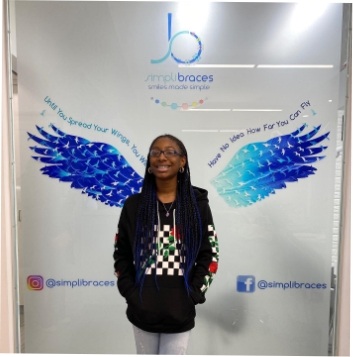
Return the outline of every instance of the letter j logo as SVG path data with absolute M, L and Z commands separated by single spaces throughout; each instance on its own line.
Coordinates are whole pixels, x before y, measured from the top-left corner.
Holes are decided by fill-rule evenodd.
M 239 275 L 237 278 L 237 290 L 238 292 L 247 293 L 251 293 L 255 291 L 255 277 L 251 275 Z
M 190 64 L 195 62 L 199 59 L 202 52 L 202 44 L 200 39 L 194 32 L 186 31 L 181 31 L 172 36 L 171 37 L 172 18 L 172 14 L 168 12 L 168 41 L 169 41 L 167 53 L 161 58 L 159 59 L 152 59 L 151 62 L 152 64 L 156 64 L 164 62 L 170 55 L 177 63 L 184 64 Z M 177 37 L 183 35 L 190 35 L 196 42 L 196 46 L 197 50 L 195 54 L 189 59 L 187 60 L 183 60 L 175 56 L 173 52 L 172 51 L 172 46 L 174 41 Z

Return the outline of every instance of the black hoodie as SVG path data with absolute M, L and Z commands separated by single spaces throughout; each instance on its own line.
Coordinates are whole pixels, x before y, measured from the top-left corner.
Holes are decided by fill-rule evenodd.
M 120 293 L 127 301 L 127 317 L 132 324 L 145 331 L 163 333 L 178 333 L 187 331 L 193 328 L 195 324 L 195 304 L 206 302 L 205 293 L 212 281 L 218 266 L 218 242 L 211 211 L 208 202 L 207 191 L 201 188 L 193 187 L 198 205 L 202 222 L 203 237 L 200 249 L 197 256 L 194 268 L 190 274 L 189 283 L 191 290 L 189 295 L 185 285 L 182 269 L 179 267 L 180 263 L 179 249 L 181 244 L 174 236 L 174 222 L 175 213 L 173 208 L 167 216 L 167 209 L 162 203 L 158 202 L 159 229 L 156 229 L 156 240 L 157 262 L 150 265 L 145 272 L 145 278 L 142 290 L 135 284 L 135 271 L 133 254 L 137 209 L 141 195 L 137 194 L 129 197 L 125 203 L 120 216 L 114 251 L 115 266 L 115 272 L 118 279 L 117 285 Z

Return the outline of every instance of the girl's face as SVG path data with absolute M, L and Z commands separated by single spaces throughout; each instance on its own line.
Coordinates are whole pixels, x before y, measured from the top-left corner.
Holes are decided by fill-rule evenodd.
M 176 142 L 166 137 L 163 137 L 156 140 L 152 146 L 149 155 L 149 161 L 152 172 L 155 175 L 156 179 L 165 180 L 176 179 L 179 169 L 186 164 L 186 157 L 182 155 L 179 147 Z

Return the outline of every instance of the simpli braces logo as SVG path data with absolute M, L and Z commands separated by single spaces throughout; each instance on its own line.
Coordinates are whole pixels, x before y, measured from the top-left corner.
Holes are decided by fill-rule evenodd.
M 203 47 L 200 39 L 194 32 L 188 31 L 181 31 L 172 36 L 171 37 L 172 19 L 172 14 L 168 12 L 168 41 L 169 41 L 167 53 L 163 57 L 159 59 L 152 59 L 151 62 L 153 64 L 158 64 L 164 62 L 169 56 L 173 58 L 177 63 L 182 64 L 191 64 L 199 60 L 202 52 Z M 174 41 L 177 37 L 182 35 L 188 35 L 192 37 L 196 42 L 196 46 L 197 50 L 195 54 L 193 54 L 191 58 L 187 60 L 183 60 L 174 55 L 172 51 L 172 46 Z

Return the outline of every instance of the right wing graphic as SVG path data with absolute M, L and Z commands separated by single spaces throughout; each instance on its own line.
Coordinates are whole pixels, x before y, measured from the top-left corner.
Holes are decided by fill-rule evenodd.
M 312 164 L 326 157 L 320 155 L 328 146 L 319 145 L 323 140 L 328 138 L 329 132 L 315 138 L 320 130 L 321 126 L 316 127 L 308 133 L 301 136 L 298 135 L 308 126 L 305 124 L 290 134 L 276 137 L 264 142 L 257 142 L 248 144 L 240 149 L 233 157 L 223 171 L 214 178 L 211 182 L 216 189 L 220 196 L 222 196 L 229 206 L 236 207 L 244 207 L 255 203 L 275 193 L 276 190 L 286 188 L 286 183 L 297 181 L 314 174 L 317 169 Z

